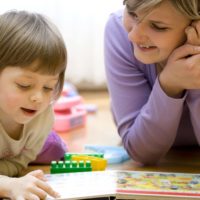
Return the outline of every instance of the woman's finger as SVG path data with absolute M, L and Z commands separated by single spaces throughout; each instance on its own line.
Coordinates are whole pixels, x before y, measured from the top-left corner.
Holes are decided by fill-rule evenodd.
M 193 55 L 200 54 L 200 46 L 193 45 L 187 44 L 186 44 L 182 46 L 174 50 L 174 51 L 171 55 L 169 59 L 172 60 L 177 60 L 186 58 Z
M 196 45 L 200 44 L 200 40 L 197 32 L 195 28 L 191 26 L 190 26 L 188 27 L 187 27 L 185 31 L 187 38 L 187 42 L 185 42 L 192 45 Z

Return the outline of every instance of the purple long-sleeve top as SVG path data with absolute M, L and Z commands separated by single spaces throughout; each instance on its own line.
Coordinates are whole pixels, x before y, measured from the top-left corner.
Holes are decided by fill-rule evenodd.
M 191 145 L 196 145 L 200 144 L 200 90 L 187 90 L 183 98 L 174 98 L 167 96 L 160 86 L 157 75 L 155 64 L 143 64 L 134 57 L 134 52 L 132 44 L 128 39 L 128 34 L 123 26 L 122 19 L 122 11 L 111 14 L 105 28 L 105 36 L 104 40 L 106 73 L 108 85 L 108 89 L 110 94 L 112 111 L 117 125 L 119 135 L 121 136 L 123 144 L 130 156 L 135 160 L 145 164 L 151 164 L 156 162 L 167 153 L 172 146 Z

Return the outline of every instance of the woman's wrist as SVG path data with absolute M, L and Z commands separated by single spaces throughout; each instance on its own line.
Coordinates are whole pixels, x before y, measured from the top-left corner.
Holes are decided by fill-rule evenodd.
M 162 74 L 160 74 L 160 76 L 158 78 L 160 85 L 162 89 L 166 94 L 168 96 L 174 98 L 182 98 L 184 95 L 186 91 L 185 89 L 181 88 L 178 87 L 173 84 L 170 84 L 170 81 L 166 81 L 162 76 Z

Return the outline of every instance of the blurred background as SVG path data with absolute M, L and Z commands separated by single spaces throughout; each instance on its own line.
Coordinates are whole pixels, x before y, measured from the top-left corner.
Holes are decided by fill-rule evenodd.
M 33 0 L 35 1 L 27 0 L 7 0 L 2 2 L 0 8 L 0 13 L 10 10 L 16 9 L 17 10 L 26 10 L 39 12 L 47 16 L 57 25 L 63 36 L 68 50 L 68 67 L 66 75 L 66 80 L 75 85 L 79 89 L 88 89 L 92 90 L 101 89 L 106 89 L 106 82 L 104 69 L 103 48 L 103 39 L 104 27 L 110 13 L 123 8 L 123 0 L 47 0 Z

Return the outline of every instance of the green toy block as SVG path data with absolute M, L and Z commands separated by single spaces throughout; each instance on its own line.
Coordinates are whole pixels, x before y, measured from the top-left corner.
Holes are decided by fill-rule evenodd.
M 69 153 L 65 153 L 64 158 L 65 162 L 67 160 L 71 160 L 71 157 L 75 155 L 78 156 L 89 156 L 101 158 L 104 158 L 104 154 L 102 153 L 71 153 L 67 152 Z
M 107 164 L 107 160 L 103 158 L 93 156 L 81 155 L 72 155 L 71 158 L 71 160 L 79 162 L 77 161 L 90 161 L 91 163 L 92 171 L 101 171 L 106 169 Z
M 51 162 L 50 173 L 53 174 L 60 173 L 64 173 L 81 172 L 92 171 L 91 162 L 89 161 L 72 161 L 69 160 L 65 161 L 53 161 Z

